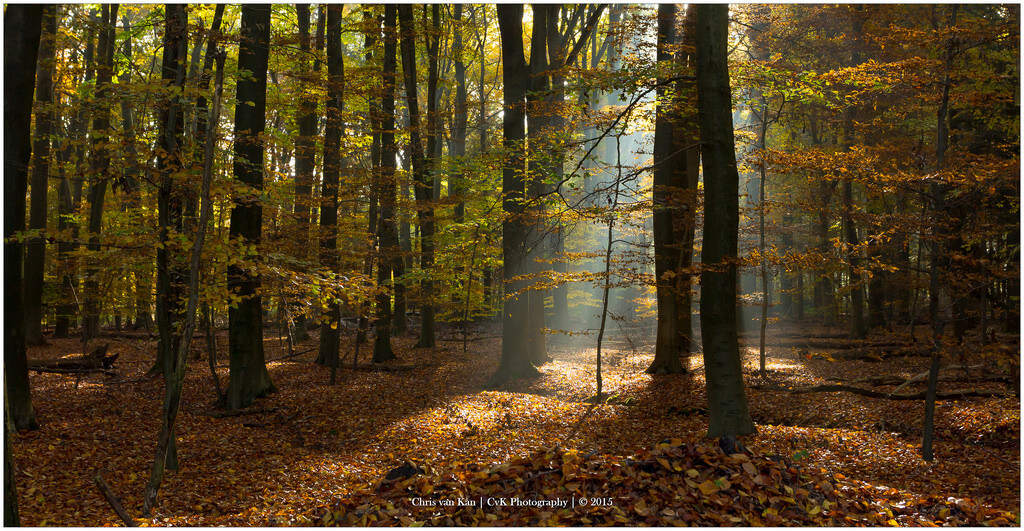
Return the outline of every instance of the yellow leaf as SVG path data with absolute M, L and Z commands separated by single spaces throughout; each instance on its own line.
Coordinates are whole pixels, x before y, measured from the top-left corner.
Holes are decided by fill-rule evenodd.
M 720 490 L 713 480 L 709 479 L 702 483 L 698 486 L 701 491 L 706 495 L 710 495 Z

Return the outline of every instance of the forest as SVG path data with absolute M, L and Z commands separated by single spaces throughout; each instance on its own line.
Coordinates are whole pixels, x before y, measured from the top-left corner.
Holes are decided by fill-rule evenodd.
M 4 526 L 372 526 L 471 525 L 1020 526 L 1020 6 L 1015 4 L 7 4 L 4 9 Z

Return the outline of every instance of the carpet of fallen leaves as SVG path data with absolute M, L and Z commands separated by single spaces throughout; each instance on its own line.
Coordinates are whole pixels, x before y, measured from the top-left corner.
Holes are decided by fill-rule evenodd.
M 629 525 L 1020 525 L 1020 409 L 1018 397 L 941 401 L 936 408 L 936 458 L 931 464 L 920 459 L 922 402 L 881 400 L 847 394 L 747 390 L 758 434 L 743 438 L 747 453 L 726 455 L 705 434 L 703 366 L 695 355 L 685 376 L 650 376 L 643 372 L 651 360 L 650 344 L 612 340 L 604 361 L 606 400 L 594 405 L 593 336 L 550 341 L 554 360 L 541 368 L 542 376 L 488 391 L 484 385 L 497 366 L 500 347 L 494 328 L 473 329 L 467 354 L 459 342 L 444 339 L 436 349 L 413 349 L 413 337 L 393 340 L 403 371 L 342 370 L 333 386 L 327 370 L 312 363 L 316 350 L 286 359 L 282 339 L 266 337 L 268 368 L 279 392 L 256 403 L 243 415 L 216 418 L 216 395 L 205 355 L 191 359 L 177 429 L 180 470 L 165 476 L 154 516 L 141 517 L 142 495 L 153 460 L 164 381 L 146 376 L 156 350 L 153 340 L 110 336 L 111 351 L 119 353 L 116 377 L 30 374 L 39 430 L 12 435 L 22 523 L 33 526 L 102 526 L 120 523 L 91 481 L 100 472 L 134 518 L 144 525 Z M 771 383 L 803 386 L 881 374 L 912 376 L 928 368 L 928 358 L 900 357 L 873 363 L 842 361 L 781 346 L 768 349 Z M 78 340 L 51 340 L 48 346 L 30 348 L 29 358 L 54 359 L 82 352 Z M 756 353 L 749 349 L 745 358 L 749 383 L 758 383 Z M 295 347 L 298 353 L 316 346 L 316 337 Z M 222 386 L 226 384 L 226 359 L 217 367 Z M 221 334 L 219 351 L 226 352 L 226 335 Z

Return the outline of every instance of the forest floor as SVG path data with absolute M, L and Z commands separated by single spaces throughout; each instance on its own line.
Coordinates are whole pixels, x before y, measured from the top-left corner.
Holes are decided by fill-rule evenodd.
M 295 346 L 300 355 L 286 359 L 284 340 L 268 336 L 265 343 L 270 375 L 279 391 L 238 416 L 216 417 L 216 394 L 201 337 L 195 340 L 196 357 L 190 360 L 177 428 L 180 470 L 165 475 L 153 517 L 141 516 L 142 496 L 152 465 L 164 388 L 162 379 L 146 377 L 155 355 L 154 340 L 113 335 L 103 339 L 118 354 L 117 376 L 36 374 L 30 376 L 39 429 L 11 436 L 22 522 L 30 526 L 102 526 L 120 523 L 92 481 L 99 471 L 133 517 L 144 525 L 241 526 L 341 524 L 577 524 L 930 525 L 1020 525 L 1020 404 L 1018 396 L 939 401 L 935 413 L 935 461 L 921 460 L 923 400 L 889 400 L 844 393 L 794 393 L 786 389 L 879 375 L 914 376 L 928 369 L 929 357 L 878 355 L 879 360 L 844 360 L 850 341 L 834 338 L 840 330 L 813 327 L 769 337 L 767 377 L 758 376 L 757 338 L 743 339 L 748 400 L 759 433 L 741 438 L 749 452 L 725 456 L 706 435 L 705 388 L 701 356 L 693 355 L 687 375 L 653 376 L 644 373 L 652 358 L 651 344 L 611 341 L 604 359 L 604 388 L 610 398 L 596 405 L 586 401 L 595 394 L 593 336 L 550 342 L 553 361 L 541 367 L 542 376 L 487 391 L 485 384 L 499 363 L 498 328 L 479 326 L 471 331 L 468 354 L 445 327 L 437 349 L 414 349 L 414 337 L 394 339 L 400 371 L 340 370 L 332 387 L 327 369 L 314 365 L 316 338 Z M 29 349 L 29 359 L 54 359 L 82 353 L 80 341 L 72 338 Z M 1008 390 L 1003 384 L 942 382 L 939 391 L 972 388 Z M 387 473 L 409 462 L 423 472 L 386 481 Z M 1017 337 L 1002 338 L 1008 359 L 1020 355 Z M 980 350 L 965 354 L 968 366 L 990 363 Z M 870 338 L 865 344 L 907 337 L 905 331 Z M 227 383 L 226 358 L 217 369 L 222 387 Z M 909 394 L 925 389 L 920 381 L 900 390 Z M 226 357 L 227 335 L 221 331 L 218 350 Z M 896 387 L 859 384 L 863 388 L 890 392 Z M 465 502 L 465 507 L 441 507 L 447 500 Z M 779 390 L 756 390 L 758 383 L 778 386 Z

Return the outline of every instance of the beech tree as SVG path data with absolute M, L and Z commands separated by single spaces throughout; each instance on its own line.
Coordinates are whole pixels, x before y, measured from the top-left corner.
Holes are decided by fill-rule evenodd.
M 702 250 L 701 295 L 701 328 L 708 401 L 708 436 L 724 438 L 748 434 L 756 432 L 749 413 L 743 381 L 736 324 L 736 270 L 738 215 L 738 176 L 733 135 L 731 94 L 727 59 L 728 47 L 728 5 L 696 5 L 696 70 L 699 117 L 705 189 L 704 245 Z
M 24 244 L 15 236 L 25 229 L 28 170 L 31 158 L 31 113 L 44 10 L 42 5 L 11 5 L 6 8 L 4 16 L 4 189 L 4 276 L 5 280 L 4 313 L 4 369 L 7 412 L 16 429 L 35 429 L 37 425 L 32 405 L 28 374 L 23 306 L 24 302 L 22 266 Z
M 262 226 L 262 209 L 259 194 L 263 187 L 263 170 L 264 150 L 260 136 L 265 131 L 267 68 L 269 56 L 271 9 L 269 5 L 247 5 L 242 8 L 238 65 L 244 76 L 237 81 L 237 98 L 239 102 L 235 109 L 234 144 L 234 174 L 236 179 L 248 189 L 235 196 L 231 216 L 230 235 L 243 250 L 255 254 L 260 243 Z M 246 407 L 256 399 L 277 391 L 266 368 L 263 346 L 262 298 L 258 291 L 260 284 L 260 276 L 251 269 L 232 264 L 228 269 L 228 287 L 238 304 L 229 309 L 230 376 L 227 394 L 227 408 L 232 409 Z

